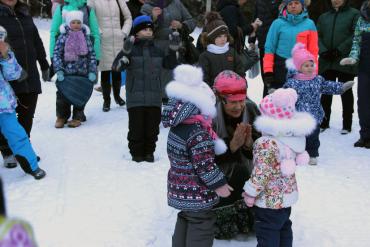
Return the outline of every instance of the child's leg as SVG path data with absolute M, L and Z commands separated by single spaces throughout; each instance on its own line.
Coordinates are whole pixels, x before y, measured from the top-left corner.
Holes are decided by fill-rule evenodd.
M 181 211 L 178 215 L 178 220 L 176 224 L 175 232 L 173 236 L 173 243 L 172 247 L 212 247 L 213 243 L 216 217 L 214 212 L 210 211 L 194 212 L 187 212 Z
M 61 118 L 67 120 L 70 118 L 71 112 L 71 105 L 70 103 L 66 101 L 59 91 L 57 91 L 56 94 L 56 114 L 58 118 Z
M 320 144 L 319 136 L 320 132 L 320 127 L 321 126 L 317 125 L 314 131 L 310 135 L 306 137 L 306 150 L 308 153 L 310 157 L 317 157 L 319 156 L 319 152 L 318 152 Z
M 370 75 L 369 71 L 364 71 L 360 70 L 359 72 L 358 79 L 358 112 L 360 127 L 360 135 L 361 139 L 368 141 L 370 141 L 370 92 Z
M 128 140 L 128 146 L 131 154 L 133 158 L 136 157 L 141 157 L 141 159 L 144 155 L 145 135 L 144 136 L 145 130 L 145 107 L 133 107 L 128 109 L 129 123 L 129 129 L 127 138 Z
M 161 109 L 158 107 L 145 107 L 145 126 L 144 130 L 145 150 L 145 155 L 152 155 L 154 152 L 156 147 L 156 143 L 158 139 L 159 130 L 159 126 L 161 119 Z
M 281 246 L 288 247 L 292 246 L 292 238 L 293 240 L 291 229 L 289 231 L 289 221 L 290 211 L 288 208 L 280 209 L 268 209 L 264 208 L 254 207 L 253 209 L 255 213 L 255 229 L 258 245 L 258 246 L 263 247 L 279 247 Z
M 2 113 L 0 116 L 0 121 L 1 131 L 7 140 L 10 147 L 14 154 L 14 155 L 24 157 L 22 158 L 26 159 L 30 167 L 26 167 L 26 170 L 22 165 L 22 167 L 27 173 L 31 172 L 27 169 L 31 169 L 31 171 L 35 171 L 38 168 L 37 157 L 30 143 L 28 136 L 23 128 L 18 121 L 15 113 Z

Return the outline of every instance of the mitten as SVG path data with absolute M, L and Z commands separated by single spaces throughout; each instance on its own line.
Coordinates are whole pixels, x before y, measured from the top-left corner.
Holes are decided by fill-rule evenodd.
M 244 201 L 248 207 L 253 207 L 255 202 L 255 199 L 257 198 L 248 195 L 245 191 L 244 193 L 243 191 L 242 196 L 244 199 Z
M 96 79 L 96 74 L 91 72 L 88 74 L 88 79 L 92 82 L 94 82 Z
M 61 71 L 59 71 L 55 74 L 57 74 L 57 80 L 59 81 L 63 81 L 64 79 L 64 73 Z
M 174 51 L 178 51 L 181 45 L 181 38 L 179 32 L 175 31 L 170 34 L 169 35 L 169 49 L 173 50 Z
M 348 81 L 344 83 L 343 84 L 343 93 L 347 91 L 348 90 L 353 87 L 354 83 L 354 81 Z
M 357 60 L 353 58 L 349 57 L 345 58 L 344 58 L 340 61 L 340 65 L 353 65 L 357 63 Z
M 266 72 L 268 73 L 264 73 L 263 80 L 264 85 L 265 85 L 268 89 L 272 87 L 272 84 L 274 84 L 274 74 L 271 72 Z
M 49 81 L 50 81 L 50 73 L 49 69 L 45 69 L 47 70 L 43 70 L 42 73 L 42 78 L 44 82 Z
M 134 44 L 135 38 L 134 36 L 130 36 L 129 38 L 125 39 L 123 47 L 123 52 L 127 54 L 129 54 L 130 53 L 132 49 Z

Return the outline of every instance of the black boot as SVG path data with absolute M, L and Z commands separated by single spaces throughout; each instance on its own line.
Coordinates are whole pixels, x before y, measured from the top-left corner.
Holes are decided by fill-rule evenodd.
M 24 172 L 31 175 L 36 179 L 38 180 L 41 179 L 46 176 L 46 172 L 40 168 L 38 167 L 36 170 L 32 171 L 31 166 L 27 159 L 22 156 L 18 155 L 15 156 L 17 160 Z
M 154 155 L 152 154 L 146 154 L 144 158 L 145 161 L 148 162 L 153 163 L 154 161 Z
M 107 112 L 110 111 L 110 100 L 108 101 L 109 100 L 104 100 L 103 107 L 103 112 Z
M 123 106 L 127 103 L 120 97 L 119 97 L 115 99 L 115 101 L 119 106 Z

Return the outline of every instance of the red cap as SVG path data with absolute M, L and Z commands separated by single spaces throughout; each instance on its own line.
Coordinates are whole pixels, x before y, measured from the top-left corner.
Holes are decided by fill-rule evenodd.
M 223 96 L 226 100 L 233 101 L 240 101 L 245 99 L 247 94 L 247 81 L 242 77 L 236 73 L 230 70 L 226 70 L 221 72 L 220 72 L 215 79 L 214 85 L 213 87 L 215 92 L 219 95 Z

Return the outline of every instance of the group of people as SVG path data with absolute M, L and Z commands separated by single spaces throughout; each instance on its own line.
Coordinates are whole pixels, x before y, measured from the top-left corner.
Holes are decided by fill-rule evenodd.
M 26 5 L 16 0 L 0 0 L 0 23 L 9 39 L 0 42 L 1 84 L 1 133 L 6 137 L 0 140 L 4 164 L 8 168 L 19 166 L 38 180 L 47 175 L 38 165 L 39 158 L 33 150 L 29 138 L 38 95 L 41 91 L 40 77 L 35 61 L 40 63 L 43 81 L 50 80 L 51 75 L 56 74 L 56 128 L 79 127 L 86 119 L 84 109 L 99 75 L 103 96 L 103 112 L 109 112 L 111 105 L 110 95 L 112 86 L 115 101 L 119 106 L 126 105 L 128 113 L 128 146 L 134 162 L 153 162 L 160 123 L 169 128 L 167 147 L 170 169 L 168 173 L 168 204 L 179 210 L 171 246 L 212 246 L 213 238 L 230 239 L 241 233 L 256 232 L 258 246 L 292 246 L 293 236 L 290 219 L 291 207 L 297 200 L 297 184 L 294 173 L 296 165 L 310 164 L 317 166 L 320 146 L 319 133 L 329 127 L 331 95 L 341 94 L 343 106 L 343 128 L 340 134 L 348 134 L 352 129 L 353 99 L 352 89 L 354 77 L 358 75 L 358 110 L 360 122 L 360 138 L 354 146 L 370 148 L 369 84 L 370 52 L 370 1 L 366 0 L 359 11 L 349 6 L 347 0 L 331 0 L 332 9 L 320 16 L 316 24 L 309 17 L 306 0 L 256 1 L 256 11 L 253 23 L 247 23 L 241 9 L 245 1 L 219 0 L 214 11 L 207 13 L 197 47 L 185 46 L 185 39 L 197 25 L 195 20 L 180 0 L 154 0 L 144 1 L 66 0 L 56 6 L 52 22 L 50 44 L 51 68 L 48 63 L 43 45 Z M 264 89 L 264 97 L 258 106 L 247 97 L 245 51 L 246 34 L 250 43 L 258 42 Z M 121 71 L 126 71 L 126 101 L 120 97 Z

